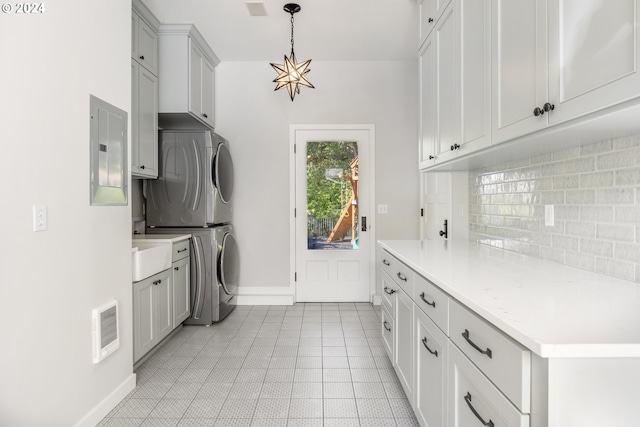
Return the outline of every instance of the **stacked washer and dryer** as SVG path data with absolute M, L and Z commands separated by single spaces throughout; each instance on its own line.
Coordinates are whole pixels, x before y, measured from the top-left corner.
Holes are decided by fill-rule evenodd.
M 149 181 L 145 190 L 147 234 L 191 234 L 191 315 L 184 324 L 208 325 L 222 320 L 236 307 L 236 292 L 239 270 L 239 255 L 232 224 L 232 201 L 234 186 L 234 171 L 228 143 L 223 137 L 209 130 L 181 130 L 177 131 L 161 131 L 159 139 L 159 175 L 157 180 Z

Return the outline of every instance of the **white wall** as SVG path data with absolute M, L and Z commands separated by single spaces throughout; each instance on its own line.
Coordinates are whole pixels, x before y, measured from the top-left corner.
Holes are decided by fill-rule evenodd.
M 45 2 L 45 12 L 37 15 L 0 14 L 0 139 L 3 149 L 3 165 L 0 169 L 1 195 L 0 221 L 3 225 L 0 276 L 0 426 L 72 426 L 84 419 L 85 426 L 101 418 L 100 410 L 92 411 L 113 392 L 126 393 L 136 378 L 132 375 L 130 223 L 130 207 L 91 207 L 89 203 L 89 95 L 93 94 L 126 111 L 130 111 L 130 0 L 88 2 L 79 0 L 67 0 L 63 2 Z M 113 298 L 121 303 L 121 348 L 99 366 L 92 363 L 91 342 L 91 309 Z M 32 231 L 32 207 L 35 203 L 48 205 L 49 230 L 36 233 Z
M 289 124 L 374 124 L 376 135 L 376 203 L 389 205 L 389 214 L 377 216 L 373 223 L 378 239 L 418 238 L 418 173 L 417 168 L 418 60 L 402 62 L 312 62 L 308 76 L 316 89 L 303 88 L 292 103 L 284 88 L 274 93 L 276 73 L 267 62 L 224 62 L 216 68 L 216 131 L 230 140 L 236 175 L 234 219 L 241 256 L 240 287 L 288 287 L 290 283 L 289 270 L 289 223 L 291 216 L 289 201 Z

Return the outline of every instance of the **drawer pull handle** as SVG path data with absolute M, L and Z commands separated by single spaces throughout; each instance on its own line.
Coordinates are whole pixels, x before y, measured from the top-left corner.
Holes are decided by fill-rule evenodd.
M 438 353 L 436 349 L 435 351 L 430 349 L 427 344 L 427 338 L 425 337 L 423 337 L 422 342 L 425 348 L 433 355 L 437 357 L 438 357 Z
M 425 298 L 425 294 L 423 291 L 420 295 L 420 298 L 428 305 L 432 306 L 434 309 L 436 306 L 436 305 L 435 301 L 431 302 L 430 302 Z
M 182 248 L 184 249 L 180 249 L 176 252 L 179 253 L 189 250 L 187 249 L 189 248 Z
M 490 348 L 488 348 L 485 350 L 483 350 L 474 343 L 469 337 L 469 332 L 466 328 L 465 330 L 462 334 L 463 338 L 475 349 L 482 354 L 486 355 L 490 358 L 492 358 L 492 352 Z
M 385 293 L 388 293 L 386 294 L 391 295 L 396 292 L 394 289 L 390 289 L 392 290 L 388 291 L 389 288 L 385 286 L 384 289 Z
M 385 259 L 382 260 L 384 261 L 382 261 L 385 266 L 390 266 L 390 262 Z
M 401 280 L 406 282 L 407 281 L 407 277 L 403 275 L 399 272 L 397 273 L 397 277 Z
M 387 325 L 388 325 L 387 321 L 384 321 L 383 324 L 384 328 L 388 331 L 391 332 L 391 328 L 388 327 Z
M 468 391 L 465 397 L 464 395 L 464 399 L 472 412 L 483 425 L 489 427 L 494 427 L 494 424 L 491 419 L 487 422 L 485 422 L 478 412 L 474 408 L 471 403 L 471 399 L 472 399 L 471 395 Z

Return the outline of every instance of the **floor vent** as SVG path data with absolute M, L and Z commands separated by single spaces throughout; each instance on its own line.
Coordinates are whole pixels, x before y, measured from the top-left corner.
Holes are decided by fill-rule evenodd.
M 113 300 L 95 309 L 92 312 L 93 319 L 92 323 L 93 335 L 93 363 L 95 364 L 100 362 L 119 348 L 118 319 L 118 304 L 116 300 Z

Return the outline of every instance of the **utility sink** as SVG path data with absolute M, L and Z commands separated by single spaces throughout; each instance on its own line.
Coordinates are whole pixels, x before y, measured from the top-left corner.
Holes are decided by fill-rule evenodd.
M 148 242 L 132 242 L 132 276 L 133 282 L 137 282 L 171 267 L 172 255 L 172 244 L 167 242 Z

